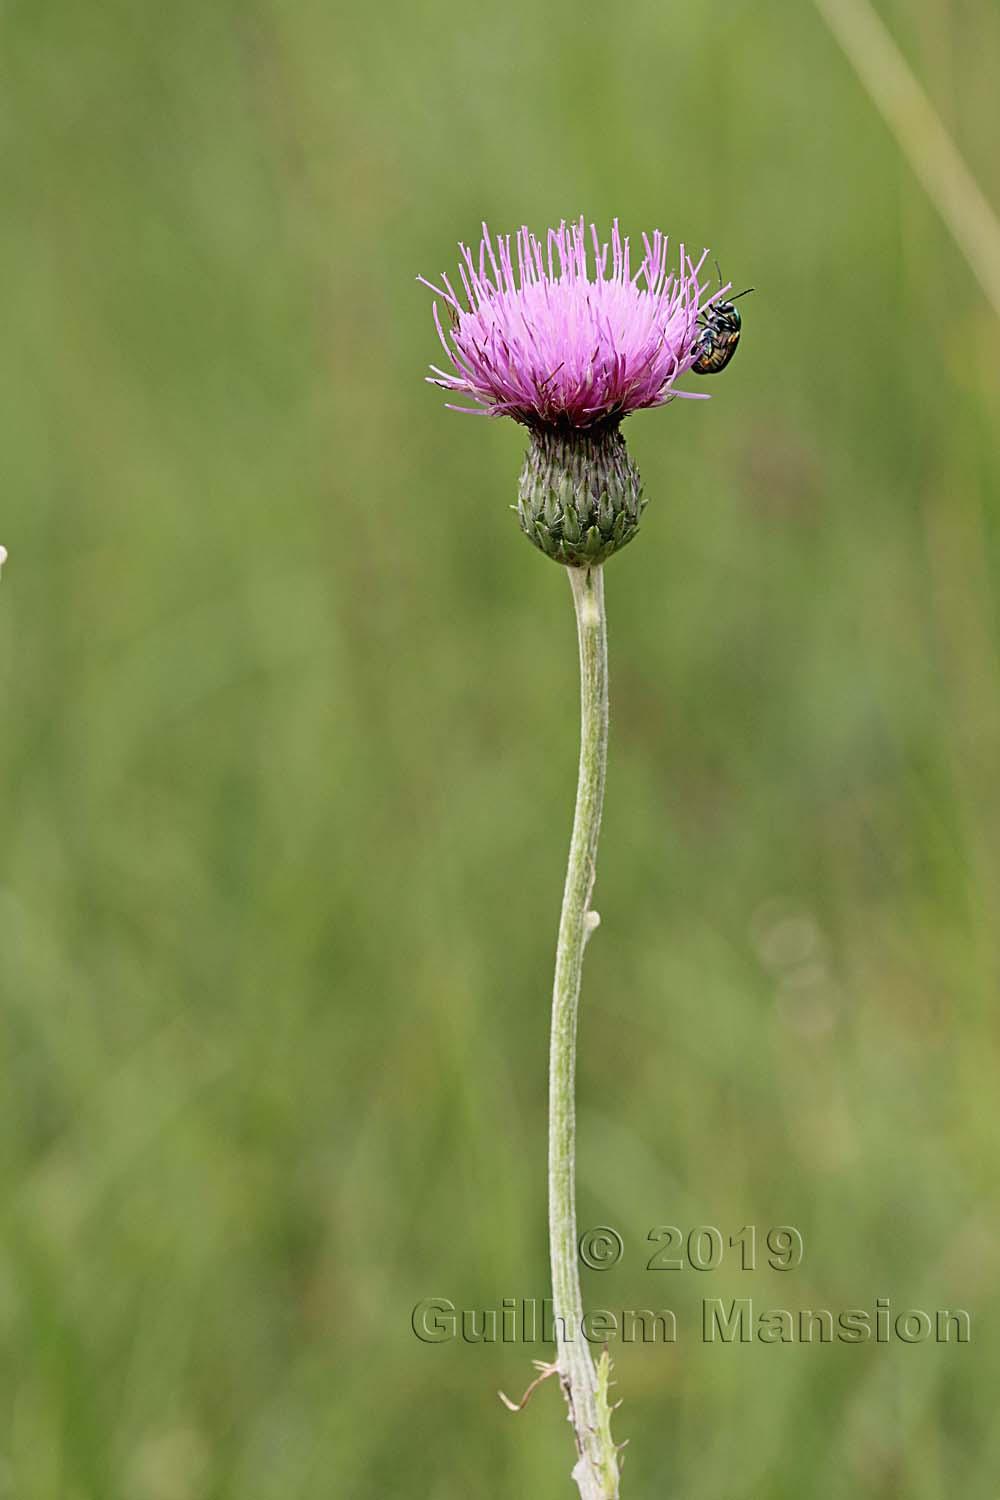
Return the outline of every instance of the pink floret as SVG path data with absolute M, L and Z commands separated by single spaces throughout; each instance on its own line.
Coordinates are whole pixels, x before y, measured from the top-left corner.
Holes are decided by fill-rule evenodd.
M 492 238 L 484 224 L 478 259 L 462 244 L 459 270 L 464 302 L 444 275 L 441 287 L 420 278 L 445 304 L 449 326 L 444 326 L 436 303 L 435 321 L 451 370 L 431 366 L 430 382 L 477 404 L 453 409 L 510 416 L 527 425 L 585 428 L 619 420 L 635 410 L 662 405 L 676 396 L 703 395 L 674 389 L 674 382 L 694 364 L 699 316 L 728 289 L 723 286 L 711 294 L 698 278 L 708 251 L 694 264 L 681 245 L 676 271 L 667 268 L 667 239 L 658 231 L 643 237 L 644 256 L 634 275 L 631 269 L 629 243 L 614 222 L 610 244 L 601 244 L 593 224 L 588 238 L 583 220 L 548 231 L 544 244 L 523 226 L 516 235 L 513 255 L 510 235 Z

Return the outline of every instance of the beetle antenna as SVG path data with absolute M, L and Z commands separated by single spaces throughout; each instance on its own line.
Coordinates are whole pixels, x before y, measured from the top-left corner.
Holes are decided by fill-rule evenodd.
M 755 291 L 753 286 L 742 291 L 734 296 L 727 299 L 728 301 L 733 302 L 741 297 L 746 295 Z

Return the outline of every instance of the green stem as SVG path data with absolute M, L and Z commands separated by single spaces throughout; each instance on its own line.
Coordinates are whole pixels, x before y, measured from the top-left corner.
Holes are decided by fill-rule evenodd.
M 553 1305 L 557 1342 L 557 1365 L 577 1443 L 578 1459 L 573 1475 L 583 1500 L 615 1500 L 619 1493 L 617 1453 L 610 1437 L 607 1392 L 609 1366 L 606 1355 L 596 1370 L 581 1328 L 583 1311 L 578 1269 L 575 1194 L 575 1087 L 577 1023 L 584 948 L 599 919 L 589 906 L 593 886 L 606 771 L 608 719 L 607 648 L 602 567 L 568 568 L 577 618 L 581 675 L 581 740 L 577 798 L 558 938 L 551 1027 L 549 1117 L 549 1218 Z

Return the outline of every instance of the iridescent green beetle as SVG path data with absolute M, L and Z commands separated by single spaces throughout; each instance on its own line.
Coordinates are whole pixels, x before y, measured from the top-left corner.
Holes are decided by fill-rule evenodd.
M 719 373 L 725 369 L 735 353 L 740 338 L 742 325 L 740 313 L 734 306 L 735 301 L 753 291 L 751 286 L 732 298 L 715 303 L 704 316 L 704 320 L 694 345 L 695 361 L 691 367 L 693 373 L 703 375 Z M 720 287 L 723 281 L 719 270 Z

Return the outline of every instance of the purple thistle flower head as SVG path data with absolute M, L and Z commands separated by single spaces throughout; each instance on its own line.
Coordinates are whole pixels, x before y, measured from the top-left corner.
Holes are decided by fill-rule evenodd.
M 451 370 L 433 366 L 429 382 L 472 399 L 476 406 L 453 409 L 511 416 L 528 427 L 580 431 L 615 425 L 633 411 L 665 404 L 675 396 L 704 396 L 674 389 L 676 380 L 695 364 L 699 317 L 727 288 L 710 291 L 698 278 L 708 252 L 694 264 L 681 246 L 676 270 L 669 267 L 667 238 L 658 231 L 643 237 L 643 258 L 633 274 L 629 241 L 614 222 L 610 243 L 601 243 L 594 225 L 587 234 L 583 218 L 548 231 L 543 243 L 523 226 L 515 236 L 492 237 L 484 224 L 478 258 L 462 244 L 459 271 L 464 303 L 446 275 L 439 286 L 420 278 L 445 304 L 451 326 L 445 331 L 437 303 L 433 313 Z
M 529 428 L 531 437 L 520 478 L 517 509 L 522 530 L 544 554 L 570 567 L 597 567 L 635 536 L 645 504 L 640 478 L 620 432 L 623 419 L 635 410 L 663 405 L 678 395 L 704 399 L 704 394 L 676 390 L 676 381 L 688 371 L 711 374 L 727 365 L 739 337 L 739 316 L 734 312 L 723 330 L 720 311 L 708 312 L 730 290 L 727 284 L 712 291 L 699 279 L 708 251 L 694 264 L 681 245 L 676 270 L 669 267 L 667 239 L 658 231 L 642 238 L 644 256 L 633 274 L 629 241 L 614 222 L 610 243 L 602 243 L 593 224 L 588 235 L 583 218 L 549 231 L 543 243 L 522 226 L 515 236 L 491 236 L 485 224 L 477 258 L 462 244 L 459 276 L 464 301 L 445 274 L 439 287 L 419 277 L 444 303 L 450 324 L 446 331 L 436 302 L 433 314 L 450 369 L 433 366 L 429 381 L 476 404 L 452 409 L 512 417 Z

